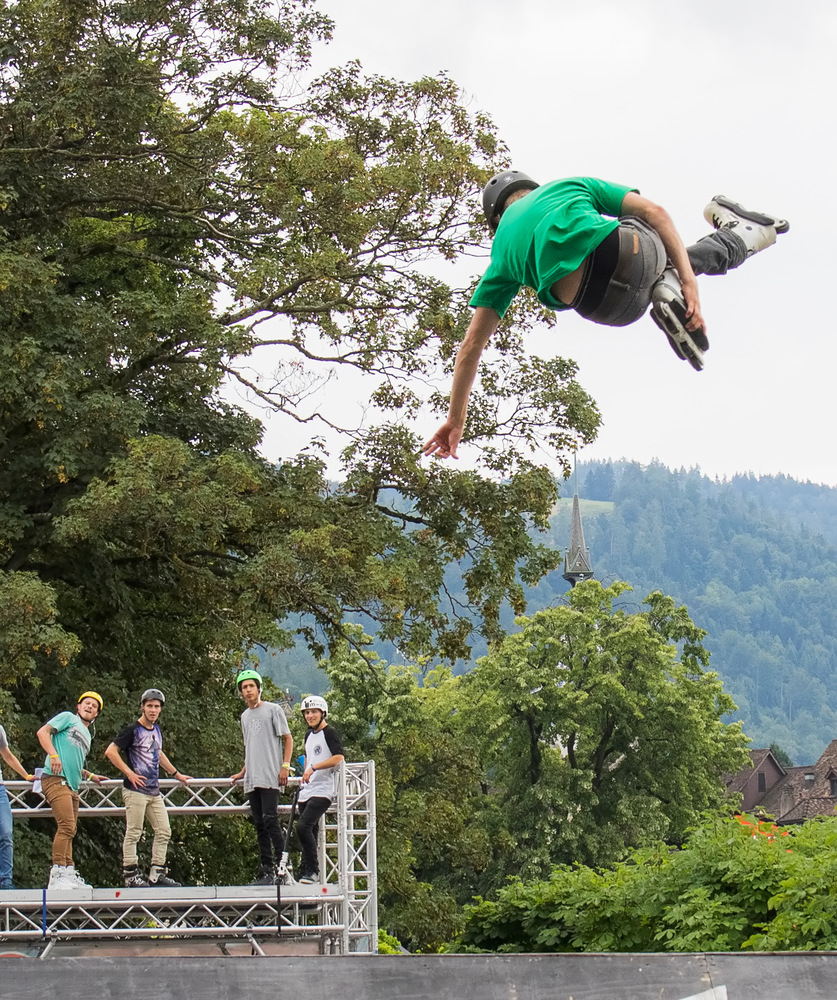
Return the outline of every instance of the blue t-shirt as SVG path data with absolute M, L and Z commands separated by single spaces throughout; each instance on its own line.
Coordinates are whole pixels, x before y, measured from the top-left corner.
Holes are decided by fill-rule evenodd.
M 91 738 L 87 727 L 76 713 L 65 711 L 48 720 L 48 724 L 53 731 L 52 741 L 62 765 L 62 776 L 72 791 L 78 791 L 81 781 L 85 761 L 91 745 Z M 44 766 L 44 772 L 49 775 L 53 773 L 50 766 L 51 758 L 47 756 Z
M 160 728 L 155 722 L 149 730 L 138 721 L 122 729 L 113 741 L 118 748 L 126 753 L 128 766 L 137 774 L 147 779 L 145 785 L 136 787 L 126 778 L 122 781 L 125 788 L 150 795 L 159 795 L 159 759 L 162 746 L 162 736 Z

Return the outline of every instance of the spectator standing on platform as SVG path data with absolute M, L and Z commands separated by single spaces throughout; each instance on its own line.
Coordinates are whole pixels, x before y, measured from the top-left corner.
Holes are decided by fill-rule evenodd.
M 0 768 L 0 890 L 11 890 L 16 888 L 13 882 L 13 823 L 11 807 Z M 24 780 L 33 781 L 35 776 L 28 773 L 17 757 L 10 749 L 4 727 L 0 724 L 0 758 L 16 771 Z
M 293 741 L 283 709 L 277 703 L 261 701 L 262 677 L 256 670 L 241 670 L 236 679 L 237 687 L 247 706 L 241 717 L 245 754 L 245 766 L 229 779 L 234 782 L 243 780 L 256 830 L 261 869 L 251 885 L 274 885 L 277 876 L 276 868 L 284 849 L 284 837 L 278 821 L 277 812 L 279 789 L 287 784 L 290 772 Z
M 67 889 L 90 888 L 73 865 L 73 840 L 76 832 L 79 801 L 78 790 L 83 777 L 100 784 L 103 778 L 85 769 L 84 764 L 91 745 L 91 736 L 88 729 L 103 709 L 103 699 L 95 691 L 86 691 L 79 697 L 76 714 L 66 710 L 53 717 L 37 731 L 37 737 L 47 756 L 41 781 L 42 792 L 53 813 L 57 826 L 52 849 L 52 863 L 48 885 L 48 889 Z
M 158 720 L 165 703 L 165 697 L 161 689 L 149 688 L 141 695 L 141 714 L 138 720 L 122 729 L 105 750 L 105 755 L 124 776 L 122 794 L 125 807 L 126 830 L 123 842 L 123 878 L 126 887 L 179 887 L 180 883 L 170 878 L 167 873 L 167 851 L 171 836 L 171 826 L 159 786 L 159 769 L 161 764 L 169 774 L 185 784 L 191 780 L 191 776 L 179 773 L 162 750 L 162 735 Z M 142 834 L 146 817 L 154 834 L 149 875 L 147 881 L 138 867 L 137 845 Z M 122 758 L 120 751 L 125 751 L 127 762 Z
M 330 806 L 336 792 L 337 767 L 344 761 L 343 747 L 338 732 L 326 722 L 328 707 L 326 700 L 318 696 L 309 696 L 302 700 L 300 707 L 308 727 L 304 742 L 305 750 L 305 766 L 298 801 L 297 833 L 302 849 L 301 869 L 299 882 L 306 885 L 319 880 L 319 867 L 317 845 L 320 819 Z

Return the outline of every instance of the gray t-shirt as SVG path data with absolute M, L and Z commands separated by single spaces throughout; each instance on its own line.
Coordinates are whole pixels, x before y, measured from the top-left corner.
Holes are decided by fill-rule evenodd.
M 241 717 L 241 722 L 245 748 L 245 766 L 244 789 L 246 793 L 256 788 L 279 789 L 278 777 L 283 761 L 283 737 L 291 733 L 283 710 L 277 703 L 261 702 L 255 709 L 245 709 Z
M 2 725 L 0 725 L 0 750 L 7 749 L 8 747 L 8 742 L 6 734 L 4 729 Z M 0 766 L 0 785 L 3 785 L 4 783 L 2 772 L 2 768 Z

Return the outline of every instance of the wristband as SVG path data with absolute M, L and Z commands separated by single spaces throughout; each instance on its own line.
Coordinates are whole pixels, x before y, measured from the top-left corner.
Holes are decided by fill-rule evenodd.
M 290 769 L 291 766 L 289 762 L 283 762 L 282 767 L 282 769 Z
M 48 755 L 50 759 L 56 759 L 60 756 L 57 754 L 50 754 Z

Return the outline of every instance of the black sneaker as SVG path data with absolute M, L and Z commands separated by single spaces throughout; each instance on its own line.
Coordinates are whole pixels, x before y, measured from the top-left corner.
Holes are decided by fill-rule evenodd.
M 275 885 L 276 874 L 275 869 L 271 868 L 262 868 L 257 876 L 248 884 L 251 886 L 270 886 Z
M 167 875 L 167 869 L 162 866 L 152 866 L 149 878 L 149 885 L 153 887 L 164 887 L 168 888 L 181 887 L 181 883 L 174 880 Z
M 316 871 L 303 871 L 300 875 L 298 882 L 301 884 L 312 884 L 319 881 L 319 873 Z
M 123 879 L 125 888 L 139 888 L 148 887 L 149 883 L 144 877 L 140 871 L 138 866 L 127 866 L 123 868 Z

